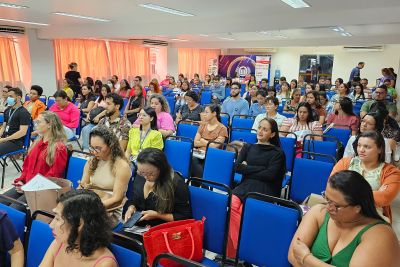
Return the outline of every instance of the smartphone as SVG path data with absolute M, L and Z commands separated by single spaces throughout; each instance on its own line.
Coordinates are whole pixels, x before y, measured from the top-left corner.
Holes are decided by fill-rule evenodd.
M 136 211 L 131 217 L 124 225 L 123 227 L 126 228 L 131 228 L 139 221 L 142 216 L 141 211 Z

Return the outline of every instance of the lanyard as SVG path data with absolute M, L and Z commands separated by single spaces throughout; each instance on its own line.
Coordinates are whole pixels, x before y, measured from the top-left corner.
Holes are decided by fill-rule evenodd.
M 145 140 L 147 136 L 151 130 L 151 128 L 149 128 L 143 138 L 142 137 L 142 131 L 140 131 L 140 148 L 139 148 L 141 151 L 143 143 Z
M 8 126 L 10 123 L 12 118 L 15 113 L 21 106 L 17 107 L 19 108 L 17 108 L 11 113 L 12 109 L 11 107 L 9 111 Z

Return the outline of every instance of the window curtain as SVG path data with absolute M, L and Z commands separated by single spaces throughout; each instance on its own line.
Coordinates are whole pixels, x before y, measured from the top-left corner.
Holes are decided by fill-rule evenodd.
M 148 81 L 150 78 L 150 49 L 147 47 L 141 47 L 131 44 L 127 42 L 121 42 L 109 41 L 109 47 L 110 67 L 112 75 L 117 75 L 121 79 L 127 79 L 128 81 L 132 81 L 134 76 L 140 75 L 144 81 Z
M 193 74 L 198 73 L 202 79 L 208 72 L 208 65 L 210 59 L 217 59 L 220 54 L 220 50 L 216 49 L 200 49 L 182 48 L 178 48 L 178 67 L 179 73 L 183 73 L 187 77 L 190 79 L 195 75 Z
M 106 42 L 102 40 L 64 39 L 58 39 L 54 41 L 54 49 L 57 81 L 60 82 L 64 77 L 65 73 L 69 70 L 68 67 L 69 63 L 74 62 L 78 63 L 78 71 L 80 72 L 82 79 L 88 76 L 92 77 L 95 81 L 97 79 L 105 81 L 111 77 L 109 60 L 107 51 Z
M 0 82 L 5 83 L 1 86 L 8 84 L 8 85 L 17 86 L 21 83 L 21 80 L 17 56 L 15 44 L 13 38 L 4 37 L 0 37 Z

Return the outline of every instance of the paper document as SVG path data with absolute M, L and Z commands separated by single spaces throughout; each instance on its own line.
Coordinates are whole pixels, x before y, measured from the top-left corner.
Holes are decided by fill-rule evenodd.
M 22 186 L 21 189 L 24 191 L 38 191 L 54 189 L 61 189 L 61 187 L 55 183 L 46 178 L 40 174 L 37 174 L 36 176 L 32 178 L 29 182 Z

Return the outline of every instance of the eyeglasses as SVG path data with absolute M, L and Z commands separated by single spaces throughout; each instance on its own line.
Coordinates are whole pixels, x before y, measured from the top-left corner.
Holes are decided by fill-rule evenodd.
M 321 193 L 322 197 L 326 200 L 326 203 L 323 203 L 327 206 L 329 206 L 334 209 L 333 210 L 334 212 L 338 212 L 343 209 L 348 207 L 352 205 L 348 204 L 350 205 L 339 205 L 336 203 L 332 201 L 326 197 L 325 191 L 324 191 L 322 192 Z
M 375 123 L 371 123 L 365 120 L 361 120 L 361 124 L 365 124 L 371 126 L 375 126 Z
M 154 178 L 158 176 L 158 174 L 153 172 L 146 172 L 139 170 L 137 172 L 138 176 L 139 175 L 146 178 L 146 177 L 150 177 Z
M 102 151 L 102 147 L 94 147 L 90 146 L 89 149 L 90 152 L 93 153 L 98 153 Z

